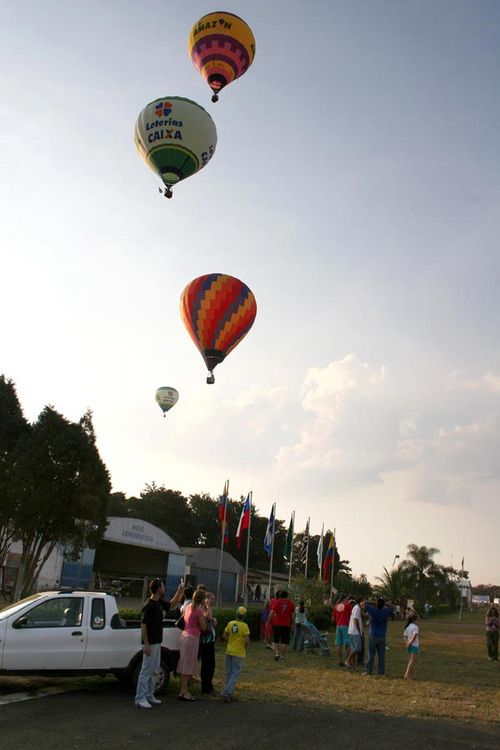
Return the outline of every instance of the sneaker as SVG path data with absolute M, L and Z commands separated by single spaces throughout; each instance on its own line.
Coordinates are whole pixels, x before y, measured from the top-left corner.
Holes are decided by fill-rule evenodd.
M 144 700 L 136 702 L 135 705 L 138 709 L 151 709 L 152 707 L 150 703 L 145 699 Z
M 161 705 L 162 703 L 162 701 L 153 696 L 154 697 L 147 698 L 147 701 L 152 705 Z
M 231 696 L 223 694 L 222 698 L 223 702 L 228 703 L 232 702 L 231 701 Z
M 280 658 L 279 654 L 275 654 L 274 658 L 276 662 L 280 660 Z

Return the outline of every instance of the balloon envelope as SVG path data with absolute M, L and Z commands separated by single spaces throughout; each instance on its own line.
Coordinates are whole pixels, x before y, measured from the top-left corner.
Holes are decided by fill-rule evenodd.
M 217 94 L 222 88 L 243 75 L 252 63 L 255 55 L 255 39 L 249 26 L 240 18 L 234 14 L 223 11 L 206 14 L 194 24 L 189 37 L 188 50 L 194 65 L 205 79 L 215 94 L 213 101 L 217 101 Z
M 217 136 L 215 125 L 210 115 L 199 105 L 188 99 L 172 96 L 157 99 L 147 105 L 138 116 L 135 127 L 134 140 L 139 153 L 147 164 L 163 181 L 168 188 L 203 168 L 211 158 L 216 148 Z
M 182 294 L 180 304 L 181 316 L 188 331 L 201 354 L 210 373 L 233 350 L 249 331 L 255 319 L 257 309 L 255 298 L 248 286 L 238 279 L 225 274 L 213 273 L 196 278 L 186 286 Z
M 164 414 L 170 410 L 177 402 L 179 397 L 178 391 L 174 388 L 168 387 L 159 387 L 156 392 L 156 402 L 158 403 Z

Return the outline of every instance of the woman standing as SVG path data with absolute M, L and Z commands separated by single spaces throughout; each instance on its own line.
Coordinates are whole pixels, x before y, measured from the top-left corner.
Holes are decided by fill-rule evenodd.
M 413 679 L 413 670 L 416 657 L 419 652 L 419 629 L 415 622 L 416 618 L 415 614 L 410 614 L 404 632 L 404 637 L 409 655 L 409 659 L 406 671 L 403 679 Z
M 206 597 L 206 591 L 198 590 L 194 592 L 192 603 L 188 604 L 184 611 L 184 618 L 185 626 L 180 637 L 180 657 L 177 670 L 181 680 L 181 689 L 179 695 L 179 700 L 188 701 L 194 701 L 195 699 L 188 689 L 188 681 L 193 677 L 197 670 L 197 666 L 200 635 L 206 632 L 207 628 L 203 605 Z
M 298 647 L 299 652 L 303 652 L 304 648 L 304 639 L 306 632 L 307 615 L 304 601 L 301 600 L 295 614 L 295 623 L 292 644 L 292 649 L 295 651 Z
M 486 633 L 486 637 L 488 656 L 490 661 L 498 661 L 498 650 L 499 642 L 500 622 L 498 608 L 491 606 L 488 611 L 485 619 Z

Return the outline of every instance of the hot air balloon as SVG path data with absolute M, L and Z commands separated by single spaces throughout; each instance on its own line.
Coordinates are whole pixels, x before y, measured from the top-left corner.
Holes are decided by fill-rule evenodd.
M 181 317 L 190 335 L 205 361 L 209 373 L 207 384 L 214 384 L 213 369 L 235 348 L 248 332 L 253 324 L 256 314 L 256 303 L 253 293 L 243 282 L 236 278 L 225 274 L 214 273 L 198 277 L 189 283 L 183 291 L 180 302 Z
M 162 410 L 163 411 L 163 415 L 165 418 L 166 413 L 177 403 L 179 396 L 178 392 L 175 388 L 169 387 L 159 387 L 156 392 L 156 401 Z
M 197 172 L 207 164 L 215 152 L 217 137 L 215 125 L 211 117 L 200 105 L 186 98 L 172 96 L 157 99 L 147 105 L 138 116 L 135 127 L 134 140 L 139 153 L 152 170 L 161 178 L 165 186 L 164 195 L 168 198 L 172 198 L 172 186 Z
M 239 17 L 231 13 L 223 11 L 207 14 L 194 24 L 189 37 L 188 51 L 195 66 L 207 82 L 214 93 L 212 97 L 212 102 L 218 102 L 218 93 L 224 87 L 244 74 L 252 63 L 255 55 L 255 39 L 249 26 Z

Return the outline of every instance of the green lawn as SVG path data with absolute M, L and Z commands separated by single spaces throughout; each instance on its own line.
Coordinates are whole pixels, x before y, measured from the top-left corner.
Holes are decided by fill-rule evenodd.
M 366 677 L 340 668 L 333 648 L 329 657 L 292 652 L 284 663 L 275 663 L 271 653 L 261 644 L 252 642 L 238 689 L 239 699 L 293 703 L 298 703 L 417 717 L 435 717 L 491 723 L 500 722 L 500 663 L 488 662 L 482 625 L 483 615 L 474 613 L 459 623 L 456 616 L 443 619 L 420 622 L 421 653 L 417 659 L 414 682 L 402 680 L 408 656 L 402 638 L 403 622 L 390 623 L 388 642 L 389 649 L 386 653 L 386 677 Z M 219 653 L 217 674 L 219 687 L 223 685 L 223 647 Z M 328 642 L 333 643 L 335 635 L 331 634 Z

